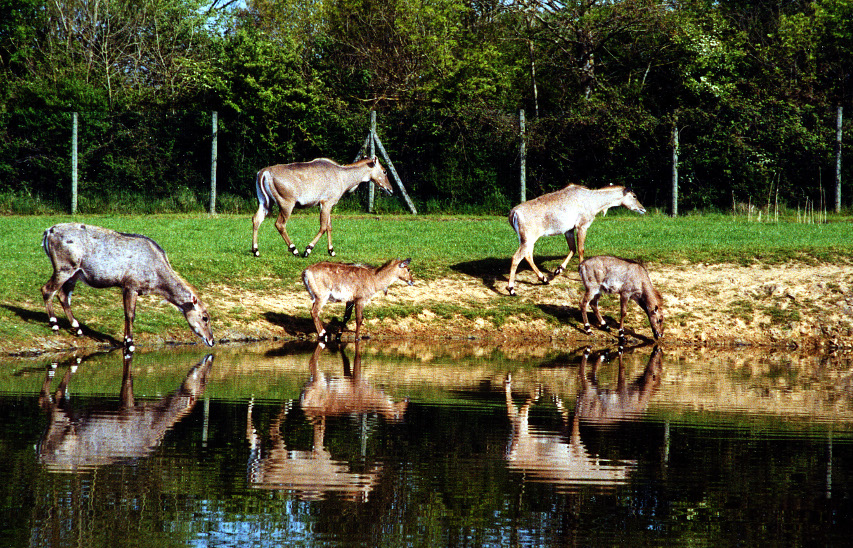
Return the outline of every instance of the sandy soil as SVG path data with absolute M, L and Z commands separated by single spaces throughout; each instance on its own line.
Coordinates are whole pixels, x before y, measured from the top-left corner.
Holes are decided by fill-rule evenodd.
M 692 265 L 650 267 L 651 278 L 664 297 L 666 314 L 664 343 L 668 345 L 821 347 L 826 348 L 853 348 L 853 265 L 786 265 L 780 266 Z M 602 342 L 614 338 L 614 334 L 596 330 L 591 337 L 583 333 L 578 304 L 583 288 L 576 271 L 559 277 L 547 285 L 537 283 L 531 270 L 520 272 L 516 297 L 507 296 L 505 278 L 485 279 L 460 273 L 428 282 L 420 281 L 413 286 L 392 285 L 387 295 L 377 295 L 365 311 L 367 332 L 374 338 L 469 339 L 502 343 L 527 341 L 532 344 L 558 340 Z M 241 316 L 259 318 L 250 322 L 238 322 L 221 335 L 228 339 L 313 336 L 313 325 L 305 317 L 310 301 L 300 282 L 294 282 L 283 295 L 269 296 L 239 294 L 224 286 L 211 288 L 217 296 L 219 309 L 245 310 Z M 556 320 L 510 318 L 499 327 L 487 318 L 465 319 L 461 314 L 448 318 L 436 313 L 443 303 L 479 309 L 497 309 L 513 299 L 534 305 Z M 420 303 L 424 309 L 414 317 L 379 320 L 371 316 L 371 309 L 390 304 Z M 636 305 L 631 303 L 625 329 L 637 340 L 652 337 L 646 317 Z M 602 299 L 602 311 L 613 326 L 618 319 L 618 301 Z M 323 312 L 324 321 L 342 316 L 343 305 L 327 305 Z
M 682 266 L 649 266 L 652 281 L 665 297 L 665 336 L 662 342 L 667 347 L 692 346 L 715 347 L 769 347 L 811 349 L 816 351 L 853 350 L 853 265 L 809 265 L 755 266 L 686 264 Z M 554 347 L 615 342 L 615 332 L 594 331 L 591 336 L 584 334 L 578 306 L 583 287 L 574 269 L 546 285 L 539 284 L 530 270 L 519 272 L 516 297 L 507 296 L 505 275 L 487 278 L 460 271 L 433 281 L 418 280 L 415 286 L 392 285 L 386 295 L 377 295 L 365 310 L 365 330 L 374 340 L 460 343 L 473 342 L 492 348 Z M 308 312 L 310 300 L 300 281 L 293 281 L 277 294 L 255 294 L 224 285 L 205 287 L 205 296 L 213 316 L 216 337 L 224 342 L 313 338 L 316 334 Z M 0 352 L 55 352 L 105 344 L 62 332 L 33 341 L 31 347 L 7 349 L 0 343 Z M 646 315 L 632 302 L 625 326 L 632 343 L 652 339 Z M 188 329 L 155 336 L 137 335 L 137 346 L 198 341 Z M 507 303 L 525 303 L 540 309 L 547 318 L 508 317 L 499 325 L 487 318 L 495 315 L 505 317 Z M 423 308 L 412 317 L 378 319 L 376 312 L 389 303 L 410 306 L 416 302 Z M 331 329 L 340 329 L 343 304 L 330 304 L 323 310 L 323 319 Z M 605 318 L 614 326 L 618 319 L 618 301 L 606 297 L 601 303 Z M 448 304 L 477 310 L 477 314 L 447 316 Z M 352 337 L 352 332 L 344 332 L 344 340 Z M 153 301 L 141 306 L 158 306 Z M 354 318 L 348 327 L 354 329 Z

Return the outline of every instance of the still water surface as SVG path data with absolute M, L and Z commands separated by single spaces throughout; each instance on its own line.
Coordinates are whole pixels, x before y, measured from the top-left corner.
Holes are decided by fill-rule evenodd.
M 464 345 L 388 347 L 369 341 L 331 349 L 305 345 L 222 347 L 207 357 L 196 347 L 124 357 L 118 352 L 68 358 L 54 365 L 33 360 L 0 363 L 0 499 L 2 503 L 0 546 L 547 546 L 604 544 L 703 545 L 742 544 L 841 544 L 849 541 L 853 516 L 853 371 L 849 357 L 703 352 L 696 350 L 615 349 L 484 349 Z

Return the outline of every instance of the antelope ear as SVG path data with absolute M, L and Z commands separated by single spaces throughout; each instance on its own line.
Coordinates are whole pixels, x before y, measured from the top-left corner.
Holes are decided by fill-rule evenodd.
M 408 266 L 411 261 L 411 258 L 407 258 L 406 260 L 402 261 L 399 265 L 400 268 L 404 268 Z

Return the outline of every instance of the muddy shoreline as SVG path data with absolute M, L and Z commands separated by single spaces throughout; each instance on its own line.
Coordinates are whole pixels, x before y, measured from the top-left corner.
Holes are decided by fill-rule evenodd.
M 663 295 L 665 304 L 665 335 L 661 342 L 664 347 L 755 348 L 798 350 L 818 354 L 837 351 L 853 351 L 853 265 L 777 265 L 687 264 L 674 266 L 649 266 L 651 278 Z M 459 274 L 417 283 L 414 287 L 392 286 L 387 295 L 378 295 L 365 311 L 365 330 L 375 342 L 399 344 L 409 341 L 439 345 L 451 344 L 500 349 L 553 348 L 617 344 L 615 333 L 596 330 L 591 336 L 583 333 L 578 305 L 582 289 L 576 273 L 555 278 L 549 285 L 538 284 L 530 270 L 519 272 L 516 298 L 505 294 L 505 277 L 485 279 Z M 261 341 L 311 340 L 315 336 L 308 312 L 309 299 L 303 288 L 296 284 L 275 296 L 253 294 L 224 285 L 206 288 L 205 294 L 214 319 L 215 334 L 220 343 L 233 344 Z M 0 353 L 10 357 L 114 348 L 117 339 L 98 340 L 61 331 L 30 339 L 24 344 L 0 341 Z M 161 334 L 137 334 L 135 343 L 141 348 L 202 343 L 187 329 Z M 631 304 L 626 325 L 630 344 L 652 343 L 647 318 L 636 305 Z M 538 306 L 546 318 L 505 316 L 497 326 L 489 312 L 516 302 Z M 403 305 L 421 304 L 420 312 L 404 317 L 379 319 L 371 312 L 383 306 Z M 618 301 L 602 299 L 602 312 L 613 326 L 618 318 Z M 446 304 L 461 305 L 477 313 L 464 315 L 435 312 Z M 325 320 L 341 319 L 343 305 L 329 305 L 324 311 Z M 240 314 L 228 315 L 223 311 L 240 309 Z M 352 337 L 352 332 L 343 333 L 344 341 Z

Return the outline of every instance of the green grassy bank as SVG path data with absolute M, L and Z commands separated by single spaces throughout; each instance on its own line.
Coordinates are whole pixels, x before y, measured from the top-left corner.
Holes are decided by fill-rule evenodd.
M 325 237 L 309 259 L 291 257 L 269 218 L 261 227 L 259 259 L 250 254 L 251 220 L 248 216 L 194 214 L 138 216 L 3 216 L 0 231 L 0 336 L 9 344 L 50 335 L 39 289 L 53 271 L 40 245 L 44 229 L 58 222 L 82 222 L 150 236 L 166 250 L 175 269 L 204 293 L 207 287 L 225 285 L 237 292 L 271 295 L 293 288 L 302 270 L 312 262 L 327 259 Z M 853 262 L 853 218 L 831 216 L 826 224 L 802 224 L 786 218 L 777 223 L 748 222 L 745 218 L 722 215 L 690 215 L 674 219 L 661 215 L 639 216 L 618 210 L 594 221 L 587 239 L 587 255 L 612 254 L 659 264 L 707 263 L 774 264 L 789 262 Z M 336 260 L 377 264 L 394 257 L 411 257 L 416 278 L 427 281 L 447 275 L 492 276 L 500 280 L 508 274 L 509 258 L 517 246 L 517 238 L 504 217 L 343 215 L 333 216 Z M 78 285 L 74 302 L 83 303 L 98 315 L 78 314 L 87 327 L 118 337 L 122 320 L 121 298 L 116 290 L 95 290 Z M 184 319 L 170 306 L 140 309 L 136 324 L 138 333 L 166 333 L 186 331 Z M 287 227 L 301 251 L 318 230 L 318 215 L 314 210 L 295 215 Z M 567 252 L 563 237 L 542 238 L 536 246 L 537 261 L 552 271 Z M 507 299 L 507 313 L 512 314 L 513 300 Z M 294 312 L 308 316 L 307 309 Z M 239 309 L 225 312 L 239 314 Z

